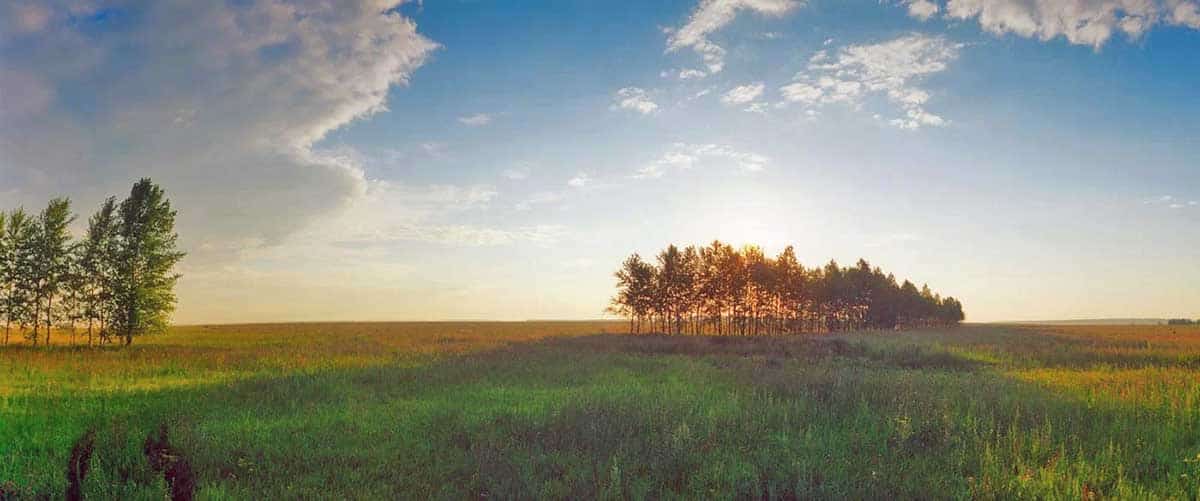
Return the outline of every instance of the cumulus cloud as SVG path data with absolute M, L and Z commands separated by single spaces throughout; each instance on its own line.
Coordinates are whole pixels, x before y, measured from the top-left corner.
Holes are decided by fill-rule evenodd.
M 30 206 L 54 194 L 72 195 L 85 211 L 103 195 L 123 192 L 137 177 L 150 176 L 166 187 L 179 211 L 180 231 L 186 247 L 225 249 L 243 242 L 274 244 L 317 218 L 342 209 L 369 194 L 370 182 L 352 159 L 312 148 L 326 134 L 354 120 L 385 110 L 387 90 L 406 81 L 439 45 L 418 33 L 415 23 L 394 10 L 395 1 L 363 0 L 333 4 L 318 0 L 299 0 L 292 2 L 111 2 L 102 11 L 79 2 L 39 2 L 37 14 L 23 10 L 33 3 L 0 6 L 0 22 L 20 24 L 22 28 L 0 30 L 0 46 L 6 49 L 0 64 L 0 96 L 5 96 L 0 121 L 0 176 Z M 97 30 L 97 24 L 115 16 L 122 21 Z
M 477 127 L 487 125 L 492 122 L 493 116 L 486 113 L 478 113 L 458 118 L 458 121 L 463 124 L 468 126 Z
M 759 154 L 740 151 L 728 145 L 674 143 L 669 150 L 665 152 L 656 160 L 644 166 L 634 173 L 632 177 L 636 179 L 643 179 L 660 178 L 672 171 L 688 170 L 701 163 L 706 162 L 721 163 L 734 166 L 741 172 L 758 172 L 763 170 L 770 161 L 767 157 Z
M 903 116 L 888 120 L 891 124 L 907 129 L 915 129 L 924 126 L 940 126 L 946 123 L 943 118 L 926 110 L 925 105 L 931 95 L 917 85 L 927 76 L 944 71 L 957 56 L 962 45 L 947 41 L 944 37 L 919 34 L 911 34 L 884 43 L 846 46 L 833 57 L 819 53 L 813 57 L 806 72 L 798 74 L 794 82 L 779 88 L 786 102 L 801 104 L 809 110 L 835 103 L 860 108 L 865 97 L 872 94 L 882 94 L 903 112 Z
M 927 20 L 939 12 L 940 8 L 937 4 L 930 0 L 908 0 L 907 5 L 909 15 L 915 18 L 923 20 Z
M 1132 39 L 1139 38 L 1159 23 L 1200 29 L 1200 9 L 1196 0 L 950 0 L 945 5 L 946 17 L 953 19 L 975 19 L 984 30 L 999 35 L 1009 33 L 1024 37 L 1048 40 L 1062 37 L 1072 44 L 1091 46 L 1098 49 L 1119 32 Z M 931 3 L 930 0 L 909 1 L 909 12 L 918 17 L 927 10 L 923 7 L 916 7 L 917 3 Z
M 749 103 L 757 99 L 762 96 L 765 86 L 762 82 L 759 82 L 735 87 L 724 94 L 721 99 L 722 103 L 729 105 L 737 105 Z
M 710 74 L 720 72 L 724 67 L 725 49 L 709 40 L 709 35 L 723 28 L 732 22 L 741 11 L 749 11 L 768 16 L 780 17 L 803 5 L 805 0 L 702 0 L 682 27 L 670 31 L 667 43 L 667 51 L 671 52 L 686 48 L 690 48 L 701 56 Z
M 647 92 L 643 89 L 636 87 L 626 87 L 618 90 L 614 98 L 614 102 L 612 106 L 612 110 L 629 110 L 644 114 L 651 114 L 658 110 L 658 105 L 649 98 Z
M 702 78 L 707 75 L 704 71 L 695 69 L 683 69 L 678 74 L 678 78 L 682 80 L 695 79 Z

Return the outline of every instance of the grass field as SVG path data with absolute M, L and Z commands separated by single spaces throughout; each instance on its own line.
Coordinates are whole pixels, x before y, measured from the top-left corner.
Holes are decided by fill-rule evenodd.
M 92 498 L 162 499 L 168 487 L 143 454 L 146 438 L 165 426 L 174 455 L 187 459 L 200 499 L 377 498 L 919 498 L 1200 499 L 1200 327 L 970 326 L 943 330 L 756 339 L 624 335 L 622 323 L 533 322 L 529 323 L 409 323 L 301 324 L 179 327 L 125 349 L 8 347 L 0 352 L 0 496 L 62 498 L 73 444 L 92 429 L 96 443 L 81 490 Z

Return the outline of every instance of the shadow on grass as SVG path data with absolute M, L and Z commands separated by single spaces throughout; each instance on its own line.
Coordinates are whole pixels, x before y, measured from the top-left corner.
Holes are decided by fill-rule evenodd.
M 774 365 L 792 360 L 805 361 L 821 361 L 834 360 L 853 361 L 906 369 L 973 370 L 982 364 L 934 347 L 909 344 L 879 350 L 868 342 L 848 340 L 837 336 L 821 335 L 764 336 L 760 337 L 730 336 L 706 336 L 597 334 L 589 336 L 550 339 L 537 343 L 528 343 L 529 348 L 554 349 L 571 351 L 612 352 L 645 355 L 671 355 L 697 357 L 761 357 Z
M 222 385 L 86 397 L 24 396 L 8 400 L 8 408 L 29 409 L 12 424 L 77 438 L 89 426 L 98 429 L 93 471 L 82 489 L 94 498 L 131 497 L 164 491 L 162 479 L 143 465 L 140 438 L 168 422 L 174 447 L 191 459 L 201 493 L 234 498 L 325 497 L 374 498 L 414 497 L 587 498 L 831 498 L 1078 497 L 1083 490 L 1119 497 L 1197 492 L 1184 459 L 1199 446 L 1196 423 L 1174 422 L 1163 415 L 1086 402 L 1014 380 L 936 346 L 898 344 L 884 346 L 838 337 L 749 338 L 598 335 L 517 344 L 415 367 L 381 366 L 255 378 Z M 18 451 L 55 474 L 32 476 L 26 494 L 60 496 L 71 439 L 41 451 L 36 444 Z

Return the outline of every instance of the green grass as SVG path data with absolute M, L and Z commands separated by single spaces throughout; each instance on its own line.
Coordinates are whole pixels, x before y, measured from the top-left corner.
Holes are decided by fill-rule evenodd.
M 172 444 L 194 469 L 201 499 L 354 498 L 691 498 L 1048 498 L 1197 499 L 1200 492 L 1200 328 L 970 326 L 950 330 L 757 339 L 596 334 L 621 329 L 620 323 L 412 323 L 182 327 L 124 350 L 0 348 L 0 486 L 18 497 L 63 496 L 71 445 L 89 429 L 96 430 L 96 450 L 83 491 L 94 498 L 162 499 L 167 486 L 150 468 L 141 449 L 146 436 L 166 424 Z

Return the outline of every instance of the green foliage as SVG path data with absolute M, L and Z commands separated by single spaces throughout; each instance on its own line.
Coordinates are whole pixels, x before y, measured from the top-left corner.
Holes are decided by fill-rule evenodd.
M 0 306 L 0 313 L 5 321 L 3 344 L 8 345 L 14 326 L 19 332 L 29 325 L 37 322 L 34 306 L 36 284 L 33 279 L 35 270 L 36 258 L 37 227 L 34 220 L 29 217 L 23 209 L 17 209 L 8 213 L 3 233 L 0 239 L 0 278 L 0 298 L 3 302 Z
M 143 179 L 134 185 L 129 197 L 118 206 L 114 198 L 109 197 L 89 220 L 86 236 L 75 243 L 68 228 L 75 219 L 67 199 L 53 199 L 36 218 L 30 218 L 22 209 L 0 214 L 0 314 L 4 321 L 3 343 L 7 344 L 14 328 L 33 344 L 51 344 L 51 332 L 57 329 L 70 331 L 74 345 L 76 330 L 82 325 L 86 326 L 89 346 L 97 333 L 102 342 L 118 338 L 129 344 L 134 336 L 165 331 L 175 304 L 174 286 L 179 276 L 173 268 L 185 254 L 177 250 L 177 236 L 174 231 L 175 214 L 163 190 L 148 179 Z
M 78 258 L 79 268 L 78 280 L 74 287 L 81 293 L 82 311 L 82 318 L 86 325 L 90 345 L 95 331 L 101 340 L 109 339 L 108 321 L 117 313 L 116 293 L 119 278 L 117 273 L 119 254 L 118 223 L 116 219 L 116 198 L 110 197 L 105 200 L 97 211 L 89 220 L 86 234 L 80 245 Z
M 39 324 L 44 327 L 45 343 L 50 343 L 56 315 L 55 302 L 65 285 L 71 262 L 71 237 L 68 227 L 74 220 L 75 216 L 71 213 L 69 199 L 57 198 L 50 201 L 46 208 L 38 215 L 33 246 L 33 258 L 30 279 L 33 288 L 34 304 L 34 328 L 31 334 L 36 342 Z
M 147 179 L 143 179 L 134 185 L 128 198 L 120 204 L 117 234 L 119 243 L 115 268 L 116 276 L 114 295 L 116 303 L 111 321 L 115 332 L 124 339 L 125 344 L 130 344 L 134 336 L 166 331 L 175 303 L 174 286 L 180 276 L 173 271 L 175 265 L 185 254 L 177 250 L 177 235 L 174 231 L 175 213 L 162 189 Z

